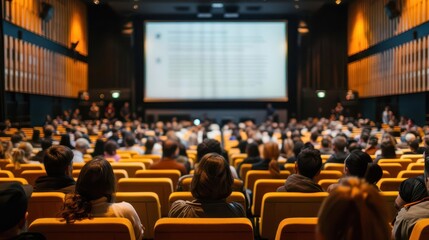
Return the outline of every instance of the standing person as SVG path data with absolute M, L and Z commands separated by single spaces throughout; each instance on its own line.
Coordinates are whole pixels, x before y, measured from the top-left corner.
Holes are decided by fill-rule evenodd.
M 131 223 L 133 227 L 136 239 L 138 240 L 142 239 L 144 229 L 138 215 L 132 205 L 126 202 L 114 203 L 114 196 L 116 189 L 115 177 L 111 165 L 102 157 L 100 156 L 95 158 L 91 161 L 85 164 L 80 173 L 76 185 L 76 189 L 74 193 L 66 195 L 63 211 L 60 213 L 67 223 L 72 223 L 78 220 L 95 217 L 116 217 L 127 218 Z
M 112 120 L 115 116 L 115 109 L 113 105 L 113 102 L 109 102 L 106 108 L 105 107 L 105 111 L 104 114 L 107 119 Z
M 382 123 L 385 124 L 389 124 L 390 120 L 390 116 L 389 112 L 390 110 L 389 106 L 388 107 L 387 105 L 382 113 Z
M 92 102 L 91 106 L 90 107 L 89 113 L 88 114 L 91 120 L 95 120 L 99 119 L 100 115 L 100 109 L 96 102 Z
M 120 111 L 120 114 L 124 122 L 125 121 L 130 121 L 130 116 L 131 116 L 130 112 L 129 103 L 127 102 L 125 102 Z

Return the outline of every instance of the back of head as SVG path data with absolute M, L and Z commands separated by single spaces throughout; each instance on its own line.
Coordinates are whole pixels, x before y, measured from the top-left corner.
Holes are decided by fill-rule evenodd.
M 110 140 L 106 142 L 104 146 L 104 150 L 108 155 L 112 155 L 116 154 L 116 150 L 118 149 L 118 145 L 115 141 L 111 140 Z
M 220 142 L 214 139 L 205 139 L 202 143 L 198 144 L 197 149 L 197 164 L 202 158 L 202 157 L 208 153 L 216 153 L 220 155 L 222 154 L 222 148 Z
M 67 195 L 65 201 L 63 210 L 60 215 L 69 223 L 80 219 L 89 218 L 92 206 L 90 201 L 98 199 L 105 196 L 110 203 L 113 200 L 112 195 L 116 192 L 115 183 L 115 177 L 110 163 L 101 156 L 98 156 L 85 164 L 80 173 L 75 188 L 75 193 Z
M 33 130 L 32 140 L 33 142 L 37 142 L 40 141 L 40 130 L 36 129 Z
M 367 170 L 368 164 L 372 162 L 372 160 L 370 156 L 366 153 L 358 150 L 356 150 L 351 153 L 348 156 L 345 160 L 345 168 L 347 168 L 349 177 L 350 176 L 354 176 L 359 178 L 363 178 L 364 177 Z
M 155 138 L 151 137 L 148 137 L 145 143 L 145 153 L 147 154 L 151 154 L 154 146 L 156 142 Z
M 135 137 L 131 134 L 129 134 L 124 138 L 125 146 L 130 147 L 134 146 L 135 142 Z
M 18 134 L 20 133 L 16 133 L 11 136 L 11 141 L 14 146 L 22 141 L 23 141 L 23 139 L 22 135 Z
M 191 186 L 191 191 L 194 198 L 198 199 L 213 200 L 217 200 L 227 198 L 231 194 L 232 190 L 233 178 L 230 170 L 229 165 L 225 159 L 220 155 L 216 153 L 208 153 L 202 157 L 198 167 L 195 171 L 192 181 Z
M 380 149 L 381 147 L 381 156 L 384 158 L 394 158 L 396 157 L 395 146 L 389 141 L 383 141 L 381 144 Z
M 347 146 L 347 139 L 345 137 L 341 136 L 336 136 L 333 141 L 334 149 L 337 151 L 342 152 L 344 151 L 346 146 Z
M 167 141 L 163 142 L 163 149 L 162 147 L 163 157 L 166 158 L 173 158 L 176 154 L 176 153 L 178 146 L 177 142 L 170 140 L 165 140 Z
M 411 203 L 417 201 L 418 201 L 428 196 L 428 194 L 425 183 L 422 179 L 421 179 L 417 177 L 415 178 L 410 178 L 403 181 L 400 185 L 399 190 L 399 194 L 403 201 L 404 200 L 406 204 L 407 203 Z
M 54 132 L 54 127 L 51 125 L 46 125 L 44 128 L 44 138 L 51 138 Z
M 21 142 L 20 144 L 19 142 L 18 149 L 22 149 L 24 151 L 25 155 L 26 158 L 30 158 L 30 157 L 32 154 L 33 148 L 31 144 L 27 142 Z
M 374 163 L 370 163 L 367 168 L 367 171 L 365 175 L 365 179 L 368 183 L 372 184 L 376 184 L 382 177 L 383 175 L 383 171 L 381 167 L 378 164 Z
M 317 234 L 324 240 L 336 240 L 340 239 L 353 240 L 359 240 L 363 239 L 367 240 L 390 239 L 391 234 L 388 222 L 388 213 L 385 201 L 375 188 L 361 179 L 355 178 L 346 178 L 341 183 L 341 185 L 333 190 L 323 203 L 319 211 L 318 218 Z
M 48 176 L 62 176 L 66 175 L 67 172 L 72 163 L 72 160 L 74 155 L 72 151 L 67 147 L 60 145 L 57 145 L 50 147 L 46 152 L 43 163 L 44 163 L 45 169 Z
M 314 132 L 311 132 L 310 139 L 314 142 L 316 142 L 319 135 L 320 134 L 316 131 L 312 131 Z
M 83 151 L 90 148 L 90 144 L 88 140 L 84 138 L 80 138 L 76 140 L 75 144 L 75 148 L 80 151 Z
M 278 146 L 278 144 L 274 142 L 268 142 L 263 145 L 263 158 L 266 160 L 277 160 L 280 154 Z
M 1 211 L 0 220 L 0 239 L 3 233 L 9 233 L 13 229 L 20 224 L 20 223 L 25 217 L 27 211 L 28 203 L 28 198 L 31 196 L 32 188 L 30 185 L 23 186 L 17 183 L 2 183 L 0 186 L 0 213 Z
M 416 136 L 412 133 L 411 134 L 410 132 L 406 134 L 405 137 L 406 142 L 409 144 L 412 142 L 416 140 Z
M 378 138 L 375 136 L 371 136 L 368 141 L 368 143 L 369 145 L 374 147 L 378 145 Z
M 416 151 L 418 150 L 419 146 L 419 141 L 417 140 L 415 140 L 409 143 L 409 145 L 410 149 L 415 152 Z
M 323 138 L 321 142 L 321 146 L 324 148 L 326 148 L 330 147 L 330 140 L 326 138 Z
M 301 151 L 301 152 L 298 156 L 296 161 L 299 173 L 299 174 L 309 178 L 312 179 L 320 172 L 322 165 L 322 161 L 319 150 L 309 149 L 305 149 Z
M 251 142 L 253 143 L 249 143 L 246 148 L 246 152 L 248 157 L 256 157 L 260 156 L 259 147 L 259 145 L 255 142 Z
M 42 139 L 41 142 L 41 146 L 42 150 L 46 150 L 50 147 L 52 146 L 52 141 L 48 139 Z

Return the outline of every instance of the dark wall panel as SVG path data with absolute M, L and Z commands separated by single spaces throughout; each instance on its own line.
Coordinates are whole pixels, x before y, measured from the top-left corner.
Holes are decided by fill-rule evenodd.
M 419 94 L 414 94 L 402 95 L 398 96 L 399 114 L 406 117 L 410 118 L 414 120 L 416 124 L 421 126 L 425 124 L 426 120 L 426 115 L 425 111 L 426 107 L 426 93 L 417 93 Z

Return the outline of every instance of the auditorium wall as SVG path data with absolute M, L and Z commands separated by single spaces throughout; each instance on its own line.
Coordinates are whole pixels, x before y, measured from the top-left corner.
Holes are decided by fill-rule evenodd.
M 382 108 L 381 103 L 390 104 L 396 104 L 396 115 L 403 115 L 415 119 L 423 125 L 426 120 L 426 99 L 425 95 L 429 88 L 429 0 L 397 0 L 397 5 L 400 15 L 392 19 L 388 18 L 385 8 L 386 1 L 380 0 L 354 0 L 349 3 L 348 24 L 348 77 L 348 88 L 359 92 L 359 97 L 367 99 L 361 103 L 361 109 L 368 117 L 373 115 L 378 116 L 378 111 Z M 369 106 L 378 106 L 371 109 L 364 109 Z M 369 101 L 375 101 L 375 104 L 368 104 Z M 397 98 L 397 102 L 391 100 Z
M 72 104 L 64 104 L 64 108 L 76 104 L 79 91 L 86 91 L 88 87 L 88 66 L 87 62 L 88 48 L 87 19 L 87 4 L 80 0 L 47 0 L 43 1 L 35 0 L 16 0 L 12 1 L 1 0 L 4 37 L 4 56 L 5 70 L 4 74 L 5 104 L 6 117 L 14 121 L 22 121 L 27 120 L 34 124 L 39 124 L 42 116 L 54 114 L 53 102 L 74 103 Z

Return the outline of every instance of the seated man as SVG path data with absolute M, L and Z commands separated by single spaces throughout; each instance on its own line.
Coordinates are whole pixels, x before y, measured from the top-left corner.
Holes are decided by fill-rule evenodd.
M 27 213 L 28 201 L 32 193 L 32 189 L 31 185 L 25 185 L 23 186 L 17 183 L 5 183 L 0 185 L 0 239 L 29 240 L 42 240 L 46 239 L 42 234 L 38 233 L 34 233 L 26 232 L 28 211 Z
M 84 161 L 83 155 L 87 153 L 87 149 L 91 148 L 90 147 L 90 144 L 88 140 L 84 138 L 80 138 L 76 140 L 75 145 L 75 149 L 72 150 L 74 156 L 72 161 L 75 163 L 83 163 Z
M 278 188 L 277 191 L 282 192 L 284 191 L 289 192 L 305 192 L 309 193 L 314 192 L 324 192 L 321 186 L 314 182 L 314 177 L 319 174 L 322 166 L 322 161 L 319 150 L 308 149 L 304 149 L 298 156 L 295 164 L 295 168 L 296 174 L 290 175 L 285 183 L 285 185 Z
M 348 155 L 345 148 L 346 148 L 347 144 L 347 139 L 343 136 L 336 136 L 333 141 L 333 146 L 334 154 L 332 154 L 330 158 L 325 162 L 328 163 L 344 163 L 344 161 Z
M 125 147 L 119 148 L 122 150 L 127 150 L 134 151 L 138 153 L 138 155 L 143 155 L 144 153 L 143 149 L 136 145 L 136 141 L 134 136 L 132 134 L 128 134 L 128 135 L 124 137 L 124 139 Z
M 74 191 L 76 183 L 72 176 L 72 166 L 73 152 L 68 148 L 64 146 L 60 145 L 56 145 L 49 148 L 46 153 L 44 159 L 44 164 L 47 176 L 43 176 L 39 177 L 36 181 L 35 188 L 35 192 L 57 191 L 60 192 L 69 193 Z
M 406 205 L 399 211 L 394 223 L 393 230 L 393 236 L 396 240 L 400 239 L 403 240 L 407 239 L 408 240 L 415 225 L 417 221 L 423 218 L 429 218 L 429 197 L 426 197 L 420 200 Z M 428 175 L 429 171 L 429 155 L 425 153 L 425 179 L 424 180 L 427 188 L 429 179 Z
M 188 174 L 184 165 L 176 161 L 176 158 L 178 154 L 178 144 L 174 141 L 170 140 L 166 140 L 163 145 L 163 156 L 161 160 L 157 163 L 154 164 L 149 168 L 154 169 L 176 169 L 180 171 L 182 176 L 183 175 Z

